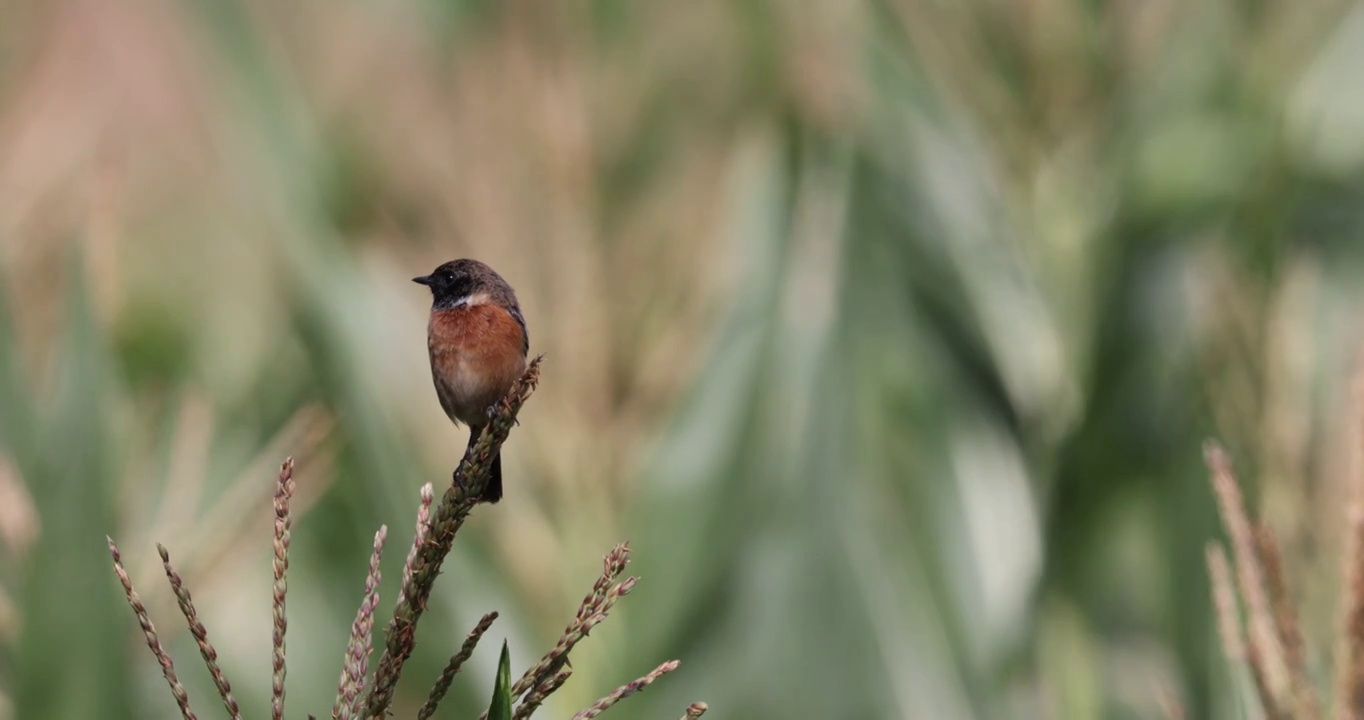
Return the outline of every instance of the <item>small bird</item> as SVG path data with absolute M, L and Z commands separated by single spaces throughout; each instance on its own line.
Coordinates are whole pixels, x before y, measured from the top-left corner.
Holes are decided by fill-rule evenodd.
M 488 265 L 473 259 L 458 259 L 441 265 L 428 275 L 413 278 L 413 282 L 429 286 L 433 299 L 428 327 L 428 350 L 434 385 L 441 405 L 448 417 L 458 426 L 461 422 L 470 427 L 469 445 L 473 446 L 481 429 L 489 420 L 489 408 L 500 400 L 526 369 L 529 343 L 525 321 L 512 287 Z M 493 460 L 489 480 L 482 501 L 496 503 L 503 497 L 500 452 Z

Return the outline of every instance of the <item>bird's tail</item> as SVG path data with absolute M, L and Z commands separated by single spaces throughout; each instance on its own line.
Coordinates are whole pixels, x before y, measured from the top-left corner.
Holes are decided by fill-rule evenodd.
M 496 503 L 502 498 L 502 469 L 500 450 L 494 457 L 490 466 L 489 477 L 480 500 L 481 502 Z M 476 442 L 480 431 L 477 427 L 471 429 L 468 447 L 472 448 Z
M 497 503 L 502 497 L 502 468 L 500 451 L 494 457 L 491 465 L 489 478 L 482 497 L 483 501 L 489 503 Z

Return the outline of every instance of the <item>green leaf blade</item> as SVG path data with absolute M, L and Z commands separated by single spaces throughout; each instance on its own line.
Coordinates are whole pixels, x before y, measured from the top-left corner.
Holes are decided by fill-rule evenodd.
M 508 646 L 504 639 L 492 697 L 488 713 L 488 720 L 512 720 L 512 698 L 510 690 L 510 663 Z

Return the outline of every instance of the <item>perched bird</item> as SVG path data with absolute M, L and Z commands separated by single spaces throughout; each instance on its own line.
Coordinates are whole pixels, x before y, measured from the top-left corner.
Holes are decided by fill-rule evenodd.
M 486 264 L 473 259 L 459 259 L 439 265 L 430 275 L 413 278 L 413 282 L 429 286 L 433 299 L 428 327 L 428 350 L 434 385 L 441 405 L 448 417 L 458 425 L 462 422 L 470 427 L 469 446 L 473 445 L 481 429 L 489 420 L 489 408 L 500 400 L 526 369 L 529 345 L 526 324 L 513 289 L 502 277 Z M 482 500 L 495 503 L 503 496 L 500 454 L 493 459 L 490 476 Z

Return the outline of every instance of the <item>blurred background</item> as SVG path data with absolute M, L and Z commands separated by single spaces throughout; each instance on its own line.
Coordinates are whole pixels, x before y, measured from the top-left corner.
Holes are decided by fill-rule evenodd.
M 375 528 L 390 527 L 381 609 L 392 601 L 422 482 L 444 483 L 466 444 L 433 398 L 424 343 L 428 293 L 408 280 L 460 255 L 485 259 L 517 288 L 545 375 L 506 448 L 507 499 L 472 516 L 447 563 L 400 690 L 399 716 L 411 716 L 445 660 L 482 612 L 503 613 L 448 702 L 452 718 L 486 706 L 499 639 L 508 637 L 517 673 L 554 642 L 615 542 L 629 538 L 642 584 L 576 653 L 573 678 L 542 714 L 561 718 L 670 657 L 684 664 L 616 714 L 665 719 L 704 699 L 716 718 L 1157 718 L 1172 697 L 1190 718 L 1257 717 L 1244 678 L 1226 669 L 1211 620 L 1202 545 L 1220 534 L 1198 451 L 1204 437 L 1221 437 L 1284 545 L 1321 685 L 1327 685 L 1352 430 L 1349 399 L 1364 282 L 1364 3 L 1342 0 L 842 0 L 585 0 L 0 1 L 0 718 L 173 718 L 177 712 L 110 569 L 103 535 L 114 535 L 202 716 L 220 717 L 211 685 L 164 581 L 153 542 L 165 542 L 185 577 L 249 716 L 262 717 L 269 698 L 270 492 L 279 461 L 299 460 L 289 627 L 291 717 L 327 713 Z

